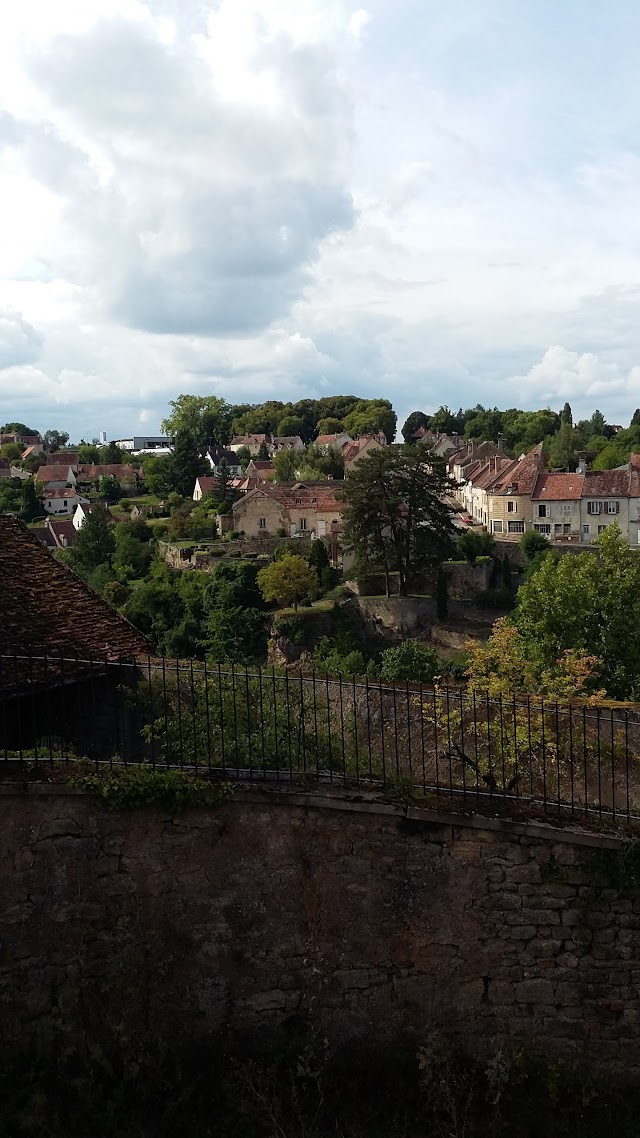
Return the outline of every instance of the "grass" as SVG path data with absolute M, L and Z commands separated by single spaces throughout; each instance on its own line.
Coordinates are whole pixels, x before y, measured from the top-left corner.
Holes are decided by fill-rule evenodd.
M 292 607 L 288 607 L 277 610 L 273 615 L 277 617 L 286 616 L 311 615 L 315 613 L 321 613 L 333 610 L 335 601 L 323 599 L 315 602 L 310 606 L 305 606 L 299 605 L 297 611 Z

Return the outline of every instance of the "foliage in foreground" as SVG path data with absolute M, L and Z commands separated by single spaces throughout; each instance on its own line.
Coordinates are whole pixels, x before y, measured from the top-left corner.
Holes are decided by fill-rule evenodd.
M 75 776 L 70 780 L 70 785 L 90 793 L 109 809 L 116 811 L 141 809 L 152 805 L 159 805 L 173 813 L 196 807 L 217 807 L 233 795 L 233 786 L 229 783 L 209 781 L 182 770 L 158 770 L 146 765 L 116 768 L 102 772 Z

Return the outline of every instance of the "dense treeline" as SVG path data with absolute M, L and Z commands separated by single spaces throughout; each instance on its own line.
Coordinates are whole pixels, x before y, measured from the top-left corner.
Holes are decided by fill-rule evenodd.
M 395 437 L 397 418 L 390 401 L 383 399 L 369 400 L 354 396 L 340 395 L 314 399 L 304 399 L 294 403 L 273 400 L 260 404 L 232 405 L 215 396 L 180 395 L 176 400 L 170 402 L 171 412 L 162 423 L 162 429 L 172 436 L 181 431 L 189 431 L 201 447 L 209 443 L 224 445 L 234 436 L 250 433 L 266 433 L 276 436 L 300 436 L 305 443 L 311 442 L 317 435 L 337 432 L 344 430 L 354 437 L 372 431 L 383 430 L 389 442 Z
M 403 436 L 407 442 L 419 428 L 423 427 L 437 433 L 458 434 L 469 440 L 494 441 L 501 439 L 507 452 L 516 454 L 544 442 L 550 468 L 560 470 L 575 470 L 580 454 L 585 454 L 594 469 L 610 469 L 628 462 L 630 453 L 640 450 L 640 409 L 635 411 L 628 428 L 619 430 L 619 425 L 608 424 L 602 412 L 596 409 L 590 418 L 580 420 L 574 424 L 571 406 L 567 402 L 560 413 L 545 409 L 526 411 L 514 408 L 502 411 L 497 408 L 490 409 L 478 404 L 474 407 L 455 412 L 442 405 L 434 415 L 428 415 L 420 411 L 412 412 L 402 427 Z

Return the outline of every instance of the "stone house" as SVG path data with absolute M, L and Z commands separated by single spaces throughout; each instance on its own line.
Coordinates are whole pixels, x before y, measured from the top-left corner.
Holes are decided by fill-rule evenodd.
M 253 537 L 263 534 L 294 536 L 311 533 L 317 537 L 328 536 L 336 525 L 341 526 L 342 508 L 335 483 L 324 481 L 320 482 L 274 484 L 262 483 L 233 505 L 234 529 Z
M 283 449 L 292 449 L 296 451 L 301 451 L 305 450 L 305 444 L 299 435 L 294 436 L 275 436 L 273 439 L 273 449 L 275 453 Z
M 257 457 L 263 444 L 266 446 L 269 454 L 273 453 L 274 446 L 270 435 L 265 433 L 257 433 L 234 437 L 228 445 L 229 449 L 236 453 L 242 447 L 248 447 L 251 457 Z
M 640 469 L 631 462 L 621 467 L 603 471 L 585 471 L 580 504 L 580 535 L 582 543 L 590 544 L 611 524 L 615 522 L 631 544 L 638 545 L 640 530 L 638 514 Z M 640 463 L 640 455 L 632 457 Z
M 250 478 L 257 478 L 261 481 L 266 481 L 274 478 L 276 473 L 275 468 L 270 460 L 251 459 L 245 470 L 245 477 Z
M 533 520 L 532 495 L 539 475 L 543 470 L 543 444 L 541 443 L 506 467 L 488 491 L 488 514 L 490 532 L 502 539 L 518 541 L 527 530 L 531 529 Z
M 335 448 L 339 451 L 349 443 L 353 441 L 351 436 L 345 431 L 323 434 L 318 435 L 314 442 L 315 445 L 323 449 Z
M 558 473 L 542 471 L 538 476 L 532 495 L 532 528 L 555 541 L 579 542 L 581 538 L 581 499 L 585 479 L 582 473 Z
M 342 448 L 342 453 L 344 461 L 344 467 L 345 475 L 356 466 L 359 460 L 364 456 L 375 450 L 387 445 L 386 436 L 381 432 L 376 434 L 374 433 L 362 436 L 346 444 Z

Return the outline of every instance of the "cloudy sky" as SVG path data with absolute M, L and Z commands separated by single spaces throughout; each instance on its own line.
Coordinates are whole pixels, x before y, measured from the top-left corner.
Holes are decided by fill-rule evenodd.
M 640 398 L 640 5 L 634 0 L 453 0 L 296 0 L 24 0 L 2 7 L 0 46 L 0 419 L 22 419 L 39 428 L 68 428 L 73 438 L 157 431 L 169 399 L 182 392 L 218 393 L 235 402 L 341 393 L 391 397 L 401 418 L 411 410 L 474 404 L 558 407 L 567 398 L 580 415 L 599 405 L 611 422 L 627 422 Z

